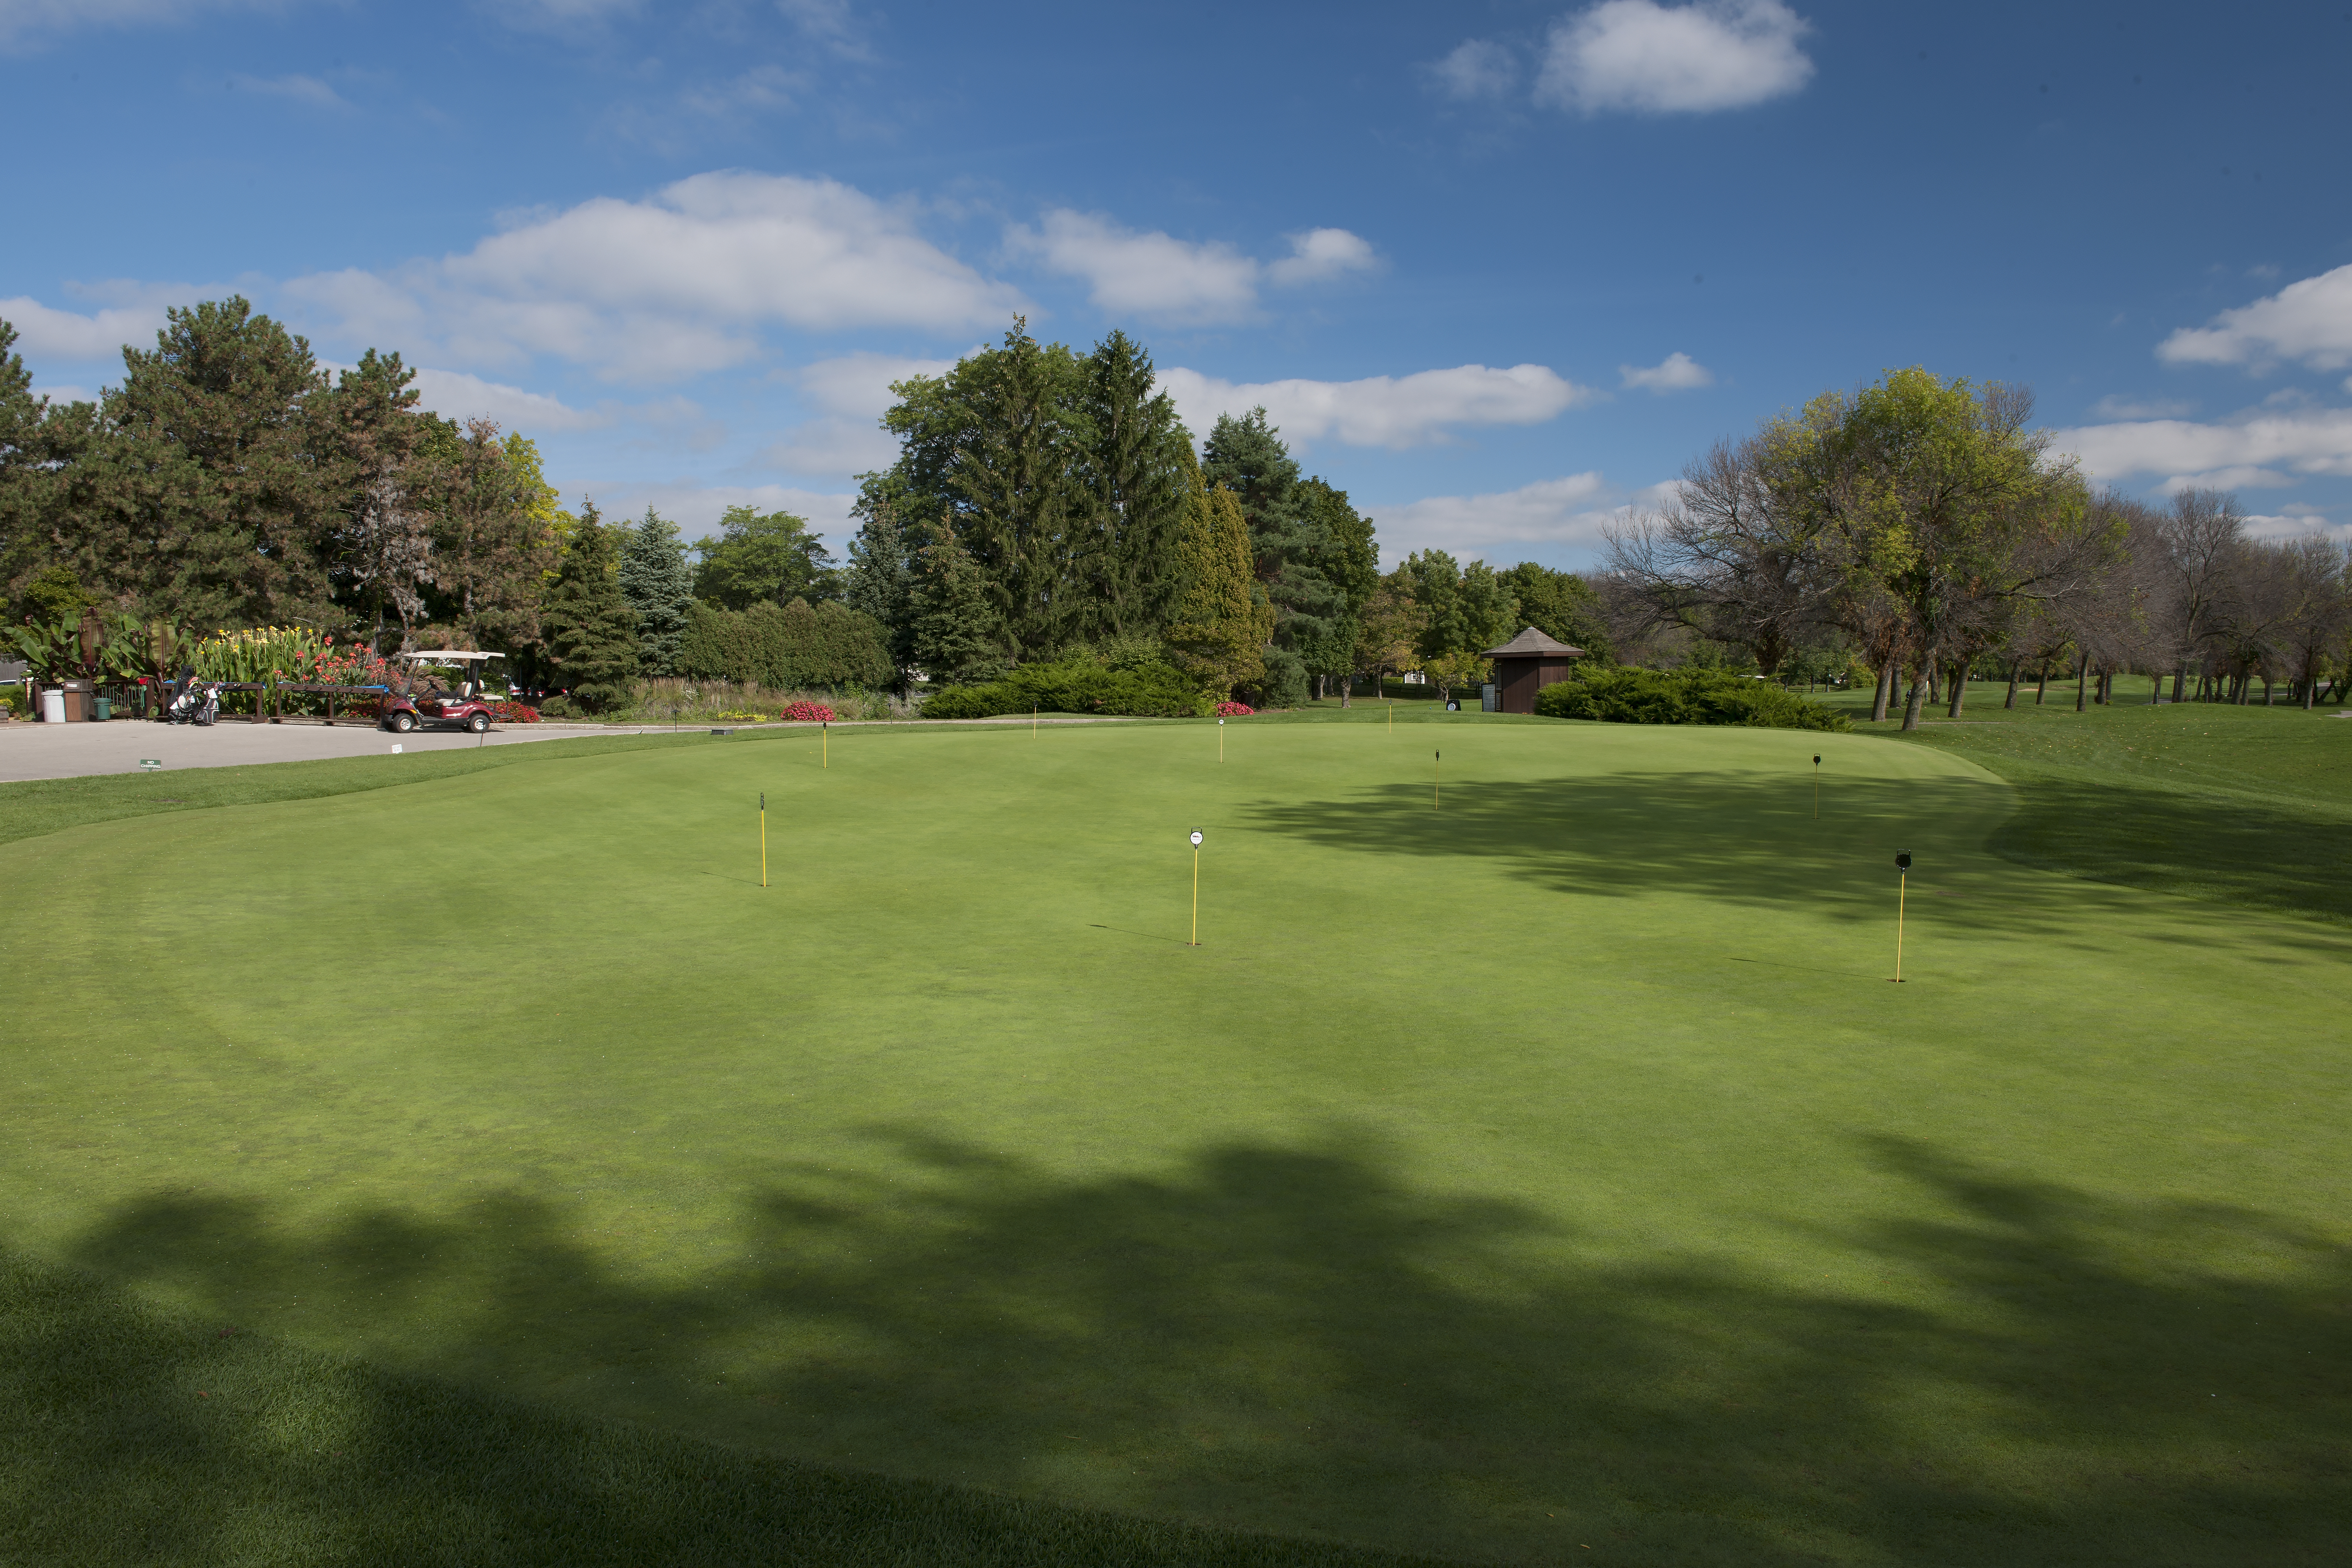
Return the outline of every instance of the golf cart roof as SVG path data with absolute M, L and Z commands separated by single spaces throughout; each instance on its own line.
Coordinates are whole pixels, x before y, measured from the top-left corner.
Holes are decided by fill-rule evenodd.
M 439 649 L 436 650 L 422 650 L 400 654 L 394 657 L 405 659 L 438 663 L 467 661 L 483 661 L 507 657 L 501 653 L 459 650 Z

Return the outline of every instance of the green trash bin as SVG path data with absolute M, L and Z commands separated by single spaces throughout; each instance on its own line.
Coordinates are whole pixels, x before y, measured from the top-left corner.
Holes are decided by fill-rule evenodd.
M 111 719 L 111 699 L 105 697 L 99 697 L 94 700 L 94 719 L 99 721 L 105 721 Z

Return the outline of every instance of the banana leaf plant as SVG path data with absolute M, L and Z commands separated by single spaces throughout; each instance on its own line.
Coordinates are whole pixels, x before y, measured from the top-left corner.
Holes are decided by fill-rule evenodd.
M 25 625 L 7 628 L 9 645 L 26 660 L 36 679 L 53 684 L 87 678 L 82 663 L 79 617 L 67 616 L 47 625 L 28 619 Z

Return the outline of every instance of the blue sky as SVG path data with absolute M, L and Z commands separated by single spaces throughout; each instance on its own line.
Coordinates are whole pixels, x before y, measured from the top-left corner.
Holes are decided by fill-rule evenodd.
M 889 458 L 874 426 L 891 379 L 996 338 L 1019 310 L 1041 335 L 1087 345 L 1117 325 L 1146 342 L 1193 426 L 1263 401 L 1303 458 L 1377 518 L 1384 547 L 1584 564 L 1612 510 L 1641 503 L 1706 445 L 1810 396 L 1906 364 L 2032 385 L 2042 418 L 2098 478 L 2151 497 L 2194 481 L 2233 486 L 2264 532 L 2352 531 L 2352 5 L 1897 6 L 1743 0 L 1696 5 L 860 5 L 841 0 L 502 0 L 392 5 L 352 0 L 0 0 L 0 75 L 15 147 L 0 300 L 44 391 L 89 394 L 120 376 L 119 343 L 149 342 L 166 305 L 241 290 L 342 363 L 371 345 L 404 353 L 441 413 L 489 416 L 538 439 L 568 503 L 660 510 L 698 532 L 737 500 L 800 510 L 839 540 L 853 474 Z

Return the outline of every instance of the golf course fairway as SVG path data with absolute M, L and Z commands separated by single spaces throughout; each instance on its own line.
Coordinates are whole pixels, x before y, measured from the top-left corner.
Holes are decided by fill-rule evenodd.
M 221 1327 L 590 1417 L 619 1417 L 757 1453 L 1129 1514 L 1475 1561 L 1683 1563 L 2321 1563 L 2349 1540 L 2352 929 L 2023 869 L 1985 847 L 2014 805 L 2011 786 L 1957 755 L 1873 737 L 1359 713 L 1347 721 L 1229 723 L 1156 723 L 1046 730 L 859 729 L 801 732 L 516 754 L 481 772 L 315 798 L 142 816 L 0 845 L 0 942 L 16 959 L 5 1026 L 0 1219 L 8 1248 Z M 77 1485 L 66 1447 L 17 1490 Z M 1912 853 L 1896 985 L 1897 849 Z M 344 763 L 387 783 L 418 757 Z

